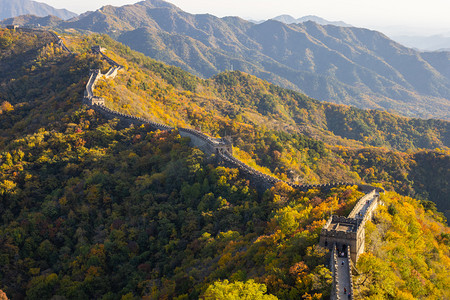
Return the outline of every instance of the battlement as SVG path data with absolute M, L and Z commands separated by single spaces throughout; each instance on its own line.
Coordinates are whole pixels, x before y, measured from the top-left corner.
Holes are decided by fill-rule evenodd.
M 374 188 L 372 191 L 361 198 L 357 203 L 348 217 L 332 215 L 323 227 L 320 234 L 320 245 L 327 247 L 331 244 L 336 244 L 341 247 L 350 247 L 351 251 L 351 259 L 355 262 L 360 254 L 364 252 L 365 238 L 365 233 L 364 226 L 366 221 L 370 219 L 379 203 L 379 194 Z
M 123 66 L 119 64 L 115 61 L 103 53 L 105 50 L 106 52 L 106 48 L 101 47 L 100 45 L 95 45 L 97 46 L 93 46 L 91 49 L 93 52 L 101 55 L 103 59 L 104 59 L 111 65 L 119 69 L 123 69 Z
M 96 96 L 92 97 L 85 97 L 83 102 L 88 105 L 93 106 L 104 106 L 105 104 L 105 98 L 101 97 L 97 97 Z
M 96 45 L 92 47 L 91 50 L 95 53 L 101 54 L 100 53 L 106 50 L 106 48 L 104 48 L 99 45 Z

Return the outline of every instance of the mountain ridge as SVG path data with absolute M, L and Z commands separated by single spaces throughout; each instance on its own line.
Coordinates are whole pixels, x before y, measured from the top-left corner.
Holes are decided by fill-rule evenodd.
M 309 15 L 298 18 L 294 18 L 293 16 L 286 14 L 282 15 L 280 15 L 273 18 L 270 18 L 270 20 L 274 20 L 287 24 L 304 23 L 302 22 L 312 21 L 318 24 L 323 25 L 332 25 L 344 27 L 353 27 L 353 26 L 342 21 L 329 21 L 325 19 L 318 16 L 313 15 Z M 258 24 L 265 22 L 266 20 L 254 21 L 256 20 L 247 20 L 253 23 Z
M 108 25 L 102 30 L 97 27 L 95 31 L 109 33 L 133 48 L 149 54 L 148 46 L 135 47 L 137 41 L 148 40 L 147 44 L 161 44 L 173 52 L 170 58 L 162 59 L 166 62 L 181 66 L 177 61 L 182 62 L 195 70 L 198 75 L 209 77 L 219 72 L 233 67 L 285 86 L 296 88 L 314 98 L 345 104 L 352 104 L 365 108 L 390 109 L 405 113 L 409 110 L 411 115 L 426 117 L 432 116 L 450 119 L 450 85 L 447 73 L 443 75 L 426 61 L 426 57 L 434 55 L 428 53 L 424 59 L 419 53 L 395 43 L 382 34 L 374 31 L 350 27 L 322 26 L 312 22 L 288 25 L 271 20 L 255 25 L 250 24 L 238 18 L 219 18 L 209 15 L 191 15 L 173 6 L 153 8 L 162 1 L 145 1 L 135 5 L 114 9 L 114 15 L 120 10 L 123 21 L 128 19 L 124 16 L 132 8 L 134 12 L 139 12 L 144 15 L 138 18 L 142 23 L 136 21 L 138 14 L 134 13 L 130 21 L 122 22 L 126 29 L 122 30 L 114 26 L 115 33 L 110 32 Z M 143 26 L 155 30 L 157 35 L 165 34 L 165 42 L 155 39 L 154 35 L 138 38 L 129 38 L 130 28 L 138 29 Z M 194 53 L 204 61 L 204 66 L 195 66 L 196 60 L 189 56 Z M 444 60 L 441 69 L 446 70 L 450 64 Z M 99 15 L 110 16 L 106 13 L 98 11 Z M 64 24 L 68 27 L 78 27 L 73 24 Z M 189 40 L 192 42 L 181 41 L 176 37 Z M 87 23 L 81 28 L 90 29 Z M 426 112 L 434 109 L 433 115 Z M 155 54 L 163 52 L 154 49 Z M 204 48 L 200 53 L 198 47 Z M 149 8 L 144 11 L 143 6 Z
M 206 79 L 225 70 L 236 69 L 252 74 L 279 85 L 305 93 L 314 98 L 342 104 L 354 105 L 361 108 L 378 109 L 399 113 L 411 117 L 450 119 L 450 52 L 423 53 L 404 47 L 378 32 L 360 28 L 318 24 L 310 21 L 298 24 L 285 24 L 271 19 L 257 25 L 236 17 L 219 18 L 212 15 L 192 15 L 167 2 L 146 0 L 135 4 L 119 7 L 107 6 L 70 22 L 61 22 L 57 27 L 68 29 L 72 28 L 109 34 L 117 40 L 145 54 L 182 68 Z
M 0 20 L 28 14 L 35 15 L 41 17 L 47 17 L 48 15 L 52 15 L 65 20 L 70 19 L 77 16 L 77 14 L 72 12 L 65 9 L 57 9 L 47 4 L 35 1 L 25 0 L 0 0 Z

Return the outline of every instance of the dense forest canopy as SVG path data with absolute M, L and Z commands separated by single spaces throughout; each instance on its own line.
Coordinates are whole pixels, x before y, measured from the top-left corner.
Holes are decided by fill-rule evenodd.
M 249 291 L 265 299 L 324 299 L 330 294 L 331 274 L 327 266 L 328 250 L 318 246 L 318 236 L 330 213 L 347 215 L 363 194 L 354 186 L 343 186 L 327 190 L 298 191 L 280 182 L 264 193 L 258 193 L 237 169 L 220 166 L 175 131 L 150 131 L 146 125 L 127 127 L 117 120 L 108 120 L 91 108 L 80 104 L 89 69 L 100 68 L 106 72 L 108 65 L 89 52 L 90 47 L 99 43 L 108 48 L 108 54 L 126 67 L 116 79 L 100 82 L 96 93 L 107 98 L 107 106 L 174 125 L 192 126 L 213 135 L 232 135 L 236 154 L 244 162 L 283 179 L 306 183 L 352 181 L 382 184 L 389 190 L 375 219 L 367 225 L 367 252 L 358 263 L 357 292 L 364 297 L 418 298 L 441 299 L 449 297 L 450 233 L 443 216 L 429 200 L 440 199 L 448 189 L 449 157 L 446 122 L 414 120 L 323 103 L 275 86 L 240 72 L 225 73 L 208 80 L 199 79 L 179 69 L 151 60 L 103 36 L 65 35 L 64 40 L 77 54 L 63 53 L 45 32 L 18 32 L 2 30 L 0 34 L 6 41 L 0 52 L 0 237 L 0 288 L 12 299 L 47 299 L 58 296 L 68 299 L 195 299 L 202 297 L 213 299 L 218 295 L 243 298 Z M 357 121 L 389 125 L 389 134 L 377 130 L 350 137 Z M 327 110 L 349 119 L 348 127 L 339 128 L 349 136 L 333 133 Z M 374 136 L 383 137 L 381 147 L 373 147 Z M 310 129 L 298 130 L 301 120 Z M 435 149 L 429 138 L 442 149 Z M 405 195 L 418 196 L 418 201 Z

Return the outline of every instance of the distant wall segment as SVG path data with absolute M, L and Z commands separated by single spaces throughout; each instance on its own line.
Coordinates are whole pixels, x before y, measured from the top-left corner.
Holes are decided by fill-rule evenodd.
M 249 179 L 263 190 L 268 189 L 276 183 L 283 181 L 275 177 L 268 175 L 256 170 L 236 159 L 233 155 L 232 142 L 224 138 L 214 138 L 194 129 L 178 127 L 178 131 L 182 137 L 190 137 L 191 145 L 199 148 L 209 154 L 213 154 L 225 164 L 231 167 L 237 168 Z M 149 124 L 152 129 L 167 130 L 172 130 L 175 128 L 159 123 L 153 122 L 149 120 L 117 112 L 106 107 L 104 98 L 94 96 L 94 89 L 97 82 L 101 77 L 114 78 L 123 67 L 103 53 L 106 49 L 100 46 L 91 47 L 93 52 L 101 55 L 111 66 L 110 70 L 105 74 L 101 74 L 100 70 L 91 70 L 90 77 L 86 86 L 84 102 L 102 114 L 109 118 L 117 118 L 128 124 Z M 347 182 L 342 182 L 312 185 L 303 185 L 286 182 L 284 183 L 296 189 L 305 190 L 315 188 L 326 189 L 330 189 L 337 186 L 348 185 L 355 185 L 355 183 Z M 367 190 L 371 186 L 359 186 Z

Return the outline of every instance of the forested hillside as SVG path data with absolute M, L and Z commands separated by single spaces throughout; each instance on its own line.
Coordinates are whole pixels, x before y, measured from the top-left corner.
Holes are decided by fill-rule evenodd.
M 378 109 L 412 117 L 431 118 L 450 120 L 450 52 L 420 52 L 400 45 L 381 33 L 361 28 L 320 25 L 314 22 L 287 24 L 273 20 L 257 24 L 235 17 L 219 18 L 208 14 L 196 15 L 185 12 L 170 3 L 159 0 L 149 0 L 120 7 L 106 6 L 96 11 L 84 14 L 76 19 L 51 25 L 55 28 L 106 33 L 117 40 L 153 58 L 181 68 L 206 79 L 226 70 L 240 70 L 281 86 L 302 92 L 313 98 L 368 109 Z M 19 20 L 9 20 L 3 23 L 36 24 L 36 20 L 24 23 Z M 48 19 L 41 22 L 48 24 Z
M 127 70 L 114 79 L 99 83 L 97 93 L 107 99 L 107 106 L 120 111 L 160 121 L 172 125 L 191 125 L 213 135 L 231 135 L 240 159 L 265 172 L 274 174 L 280 178 L 306 183 L 342 181 L 357 181 L 378 182 L 405 194 L 431 200 L 437 204 L 444 213 L 450 209 L 446 196 L 449 186 L 450 166 L 449 162 L 450 122 L 436 120 L 409 119 L 378 111 L 366 111 L 346 106 L 320 102 L 299 93 L 281 88 L 252 76 L 237 71 L 220 74 L 208 80 L 199 79 L 177 68 L 165 66 L 138 53 L 132 51 L 102 35 L 101 43 L 111 50 L 107 53 L 126 66 Z M 367 153 L 371 160 L 349 157 L 352 152 L 359 156 L 361 151 Z M 325 147 L 339 144 L 341 148 Z M 420 151 L 421 147 L 433 150 Z
M 269 299 L 324 299 L 330 294 L 331 276 L 327 266 L 327 250 L 318 246 L 318 234 L 331 212 L 345 216 L 362 195 L 355 186 L 343 186 L 329 190 L 297 191 L 281 183 L 259 194 L 238 170 L 218 165 L 198 149 L 189 146 L 189 140 L 179 136 L 176 130 L 151 132 L 148 126 L 125 127 L 117 120 L 109 120 L 80 102 L 91 68 L 107 69 L 106 63 L 88 50 L 97 43 L 108 48 L 107 54 L 126 67 L 116 79 L 100 82 L 96 93 L 107 98 L 107 105 L 122 111 L 144 116 L 173 125 L 180 124 L 199 128 L 213 135 L 232 135 L 236 154 L 244 161 L 282 178 L 302 182 L 354 181 L 379 182 L 403 194 L 420 194 L 417 184 L 425 190 L 439 178 L 447 185 L 448 140 L 444 139 L 448 124 L 440 121 L 418 121 L 381 113 L 393 135 L 416 136 L 408 153 L 398 151 L 408 147 L 406 141 L 393 139 L 379 131 L 384 148 L 369 146 L 374 142 L 363 134 L 352 140 L 333 133 L 325 111 L 340 111 L 344 119 L 354 115 L 368 124 L 378 114 L 319 102 L 293 92 L 281 89 L 243 73 L 226 73 L 208 80 L 199 79 L 181 70 L 144 57 L 105 36 L 62 36 L 66 43 L 76 54 L 63 53 L 46 32 L 1 31 L 0 74 L 0 287 L 10 298 L 45 299 L 57 296 L 73 299 L 192 299 L 237 293 L 253 293 Z M 385 205 L 370 228 L 368 256 L 358 264 L 362 276 L 357 288 L 361 294 L 369 296 L 448 298 L 449 246 L 449 229 L 431 202 L 408 198 L 391 191 L 384 196 Z M 443 149 L 415 151 L 427 134 Z M 352 132 L 356 126 L 349 123 L 341 132 Z M 409 259 L 397 259 L 406 247 Z M 309 130 L 299 130 L 300 120 L 304 120 Z M 427 147 L 435 148 L 428 140 Z

